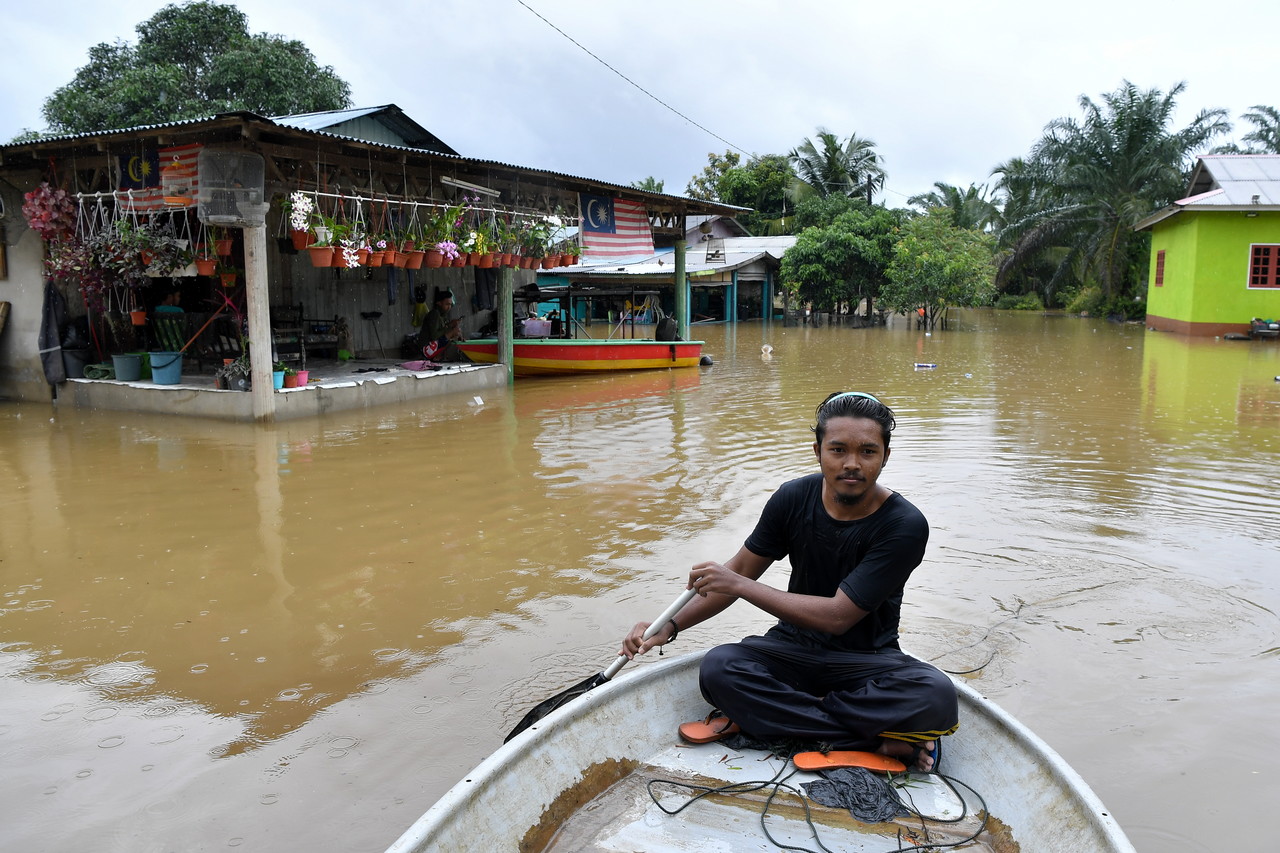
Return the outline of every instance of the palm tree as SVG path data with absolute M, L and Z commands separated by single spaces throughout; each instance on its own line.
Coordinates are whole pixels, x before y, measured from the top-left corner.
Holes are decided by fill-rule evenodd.
M 1255 129 L 1241 138 L 1252 145 L 1247 153 L 1280 154 L 1280 110 L 1274 107 L 1262 105 L 1254 105 L 1251 112 L 1244 113 L 1242 117 L 1255 125 Z
M 1060 118 L 1050 123 L 1028 159 L 1002 175 L 1001 189 L 1021 192 L 1032 205 L 1011 218 L 1007 199 L 1002 241 L 1007 251 L 1000 270 L 1001 278 L 1015 273 L 1022 266 L 1051 252 L 1057 256 L 1056 280 L 1071 277 L 1082 283 L 1096 282 L 1108 299 L 1138 291 L 1139 273 L 1145 265 L 1145 240 L 1133 233 L 1133 225 L 1144 216 L 1179 197 L 1185 188 L 1194 153 L 1230 127 L 1223 109 L 1202 111 L 1182 130 L 1170 129 L 1177 96 L 1183 92 L 1186 83 L 1180 83 L 1165 94 L 1156 89 L 1142 91 L 1126 80 L 1116 91 L 1102 96 L 1101 104 L 1081 95 L 1082 119 Z
M 935 191 L 910 197 L 908 204 L 926 211 L 934 209 L 949 209 L 953 227 L 977 231 L 986 231 L 998 222 L 1000 212 L 988 195 L 988 187 L 971 184 L 964 190 L 944 182 L 934 182 Z
M 821 197 L 837 194 L 853 197 L 868 197 L 868 184 L 873 191 L 883 189 L 886 174 L 882 166 L 882 159 L 875 150 L 875 142 L 852 134 L 843 142 L 834 134 L 820 127 L 816 134 L 817 141 L 807 138 L 788 154 L 788 158 L 797 174 L 788 189 L 788 195 L 795 203 L 814 195 Z
M 649 176 L 640 181 L 633 181 L 630 185 L 631 187 L 639 190 L 657 193 L 662 193 L 664 190 L 664 180 L 659 180 L 652 176 Z

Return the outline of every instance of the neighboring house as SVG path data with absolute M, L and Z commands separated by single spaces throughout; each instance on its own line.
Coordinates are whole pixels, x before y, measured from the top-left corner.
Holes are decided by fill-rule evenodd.
M 779 294 L 777 275 L 783 254 L 797 241 L 793 235 L 762 237 L 740 236 L 718 237 L 719 233 L 746 234 L 735 220 L 726 216 L 695 216 L 687 219 L 686 283 L 691 322 L 733 322 L 774 318 L 781 315 L 775 298 Z M 621 289 L 657 288 L 661 293 L 662 310 L 669 315 L 675 312 L 674 251 L 669 248 L 658 248 L 652 255 L 611 262 L 591 262 L 585 259 L 581 265 L 540 273 L 537 280 L 540 287 L 570 286 Z
M 1209 155 L 1201 157 L 1192 175 L 1187 197 L 1143 219 L 1134 229 L 1151 231 L 1152 239 L 1146 322 L 1149 329 L 1193 336 L 1216 336 L 1249 332 L 1252 318 L 1280 319 L 1280 155 Z
M 407 115 L 395 103 L 381 106 L 272 117 L 275 123 L 294 128 L 389 145 L 458 156 L 457 152 Z

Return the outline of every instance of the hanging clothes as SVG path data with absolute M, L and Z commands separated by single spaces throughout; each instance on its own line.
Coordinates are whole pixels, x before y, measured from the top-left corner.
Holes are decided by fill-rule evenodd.
M 63 383 L 67 378 L 62 356 L 61 333 L 67 317 L 67 304 L 60 290 L 50 281 L 46 281 L 42 311 L 42 318 L 38 341 L 39 352 L 46 381 L 51 385 Z

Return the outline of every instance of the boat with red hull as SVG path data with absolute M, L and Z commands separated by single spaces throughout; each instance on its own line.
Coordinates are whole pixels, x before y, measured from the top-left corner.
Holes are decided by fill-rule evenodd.
M 513 367 L 515 376 L 600 373 L 600 372 L 695 367 L 701 363 L 703 341 L 659 341 L 648 339 L 540 339 L 516 339 L 513 344 Z M 458 347 L 476 363 L 496 363 L 498 359 L 498 341 L 493 339 L 460 340 Z

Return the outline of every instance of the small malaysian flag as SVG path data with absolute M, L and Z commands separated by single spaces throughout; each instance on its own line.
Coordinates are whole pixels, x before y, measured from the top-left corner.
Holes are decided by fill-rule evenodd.
M 605 196 L 580 193 L 582 253 L 585 260 L 602 260 L 639 257 L 655 253 L 648 214 L 643 204 Z

